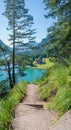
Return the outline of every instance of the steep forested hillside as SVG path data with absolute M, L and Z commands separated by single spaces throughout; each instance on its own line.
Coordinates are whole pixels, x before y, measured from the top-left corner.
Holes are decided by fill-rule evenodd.
M 40 81 L 39 84 L 39 91 L 40 95 L 43 100 L 46 100 L 50 103 L 47 103 L 46 107 L 50 109 L 56 110 L 59 114 L 59 116 L 60 116 L 66 112 L 66 111 L 71 110 L 71 0 L 54 0 L 48 1 L 50 0 L 44 0 L 45 5 L 47 12 L 48 13 L 44 16 L 48 19 L 50 17 L 51 17 L 57 20 L 56 21 L 52 26 L 48 28 L 48 39 L 49 39 L 46 45 L 47 51 L 47 53 L 50 58 L 50 60 L 54 62 L 54 66 L 50 68 L 46 71 L 46 73 Z
M 48 54 L 51 56 L 59 57 L 58 58 L 58 59 L 62 58 L 63 59 L 69 59 L 70 61 L 71 49 L 71 26 L 70 28 L 71 22 L 71 2 L 70 0 L 66 1 L 68 0 L 61 0 L 55 1 L 57 0 L 52 1 L 54 0 L 48 1 L 50 0 L 44 0 L 44 2 L 47 10 L 48 9 L 49 9 L 48 13 L 44 16 L 47 18 L 51 17 L 57 19 L 57 21 L 58 22 L 54 23 L 54 25 L 49 28 L 48 29 L 48 36 L 49 40 L 47 46 L 48 50 Z

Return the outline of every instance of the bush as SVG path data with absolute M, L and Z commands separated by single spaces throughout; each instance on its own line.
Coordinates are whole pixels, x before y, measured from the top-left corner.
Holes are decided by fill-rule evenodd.
M 25 96 L 26 90 L 26 86 L 27 86 L 26 82 L 24 82 L 22 83 L 17 85 L 9 92 L 8 93 L 4 98 L 0 100 L 0 130 L 9 130 L 10 129 L 10 125 L 14 115 L 14 112 L 15 108 L 23 97 Z

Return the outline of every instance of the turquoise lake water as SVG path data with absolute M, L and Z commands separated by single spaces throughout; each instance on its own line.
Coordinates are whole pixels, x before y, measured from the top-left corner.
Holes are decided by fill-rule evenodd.
M 32 82 L 37 80 L 41 78 L 45 71 L 45 70 L 38 69 L 34 68 L 27 67 L 24 72 L 26 75 L 22 77 L 21 76 L 18 78 L 18 82 L 25 81 L 27 81 L 31 83 Z
M 30 82 L 30 83 L 37 80 L 41 78 L 45 71 L 45 70 L 38 69 L 34 68 L 27 67 L 24 72 L 24 73 L 27 75 L 23 76 L 18 75 L 17 78 L 17 82 L 26 81 Z M 0 81 L 7 79 L 7 73 L 4 71 L 3 70 L 0 74 Z

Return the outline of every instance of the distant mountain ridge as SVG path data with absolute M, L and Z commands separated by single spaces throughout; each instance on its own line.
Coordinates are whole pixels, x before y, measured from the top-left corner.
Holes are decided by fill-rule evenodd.
M 29 44 L 33 47 L 38 46 L 36 45 L 40 44 L 35 41 L 29 41 L 28 44 Z
M 43 39 L 42 40 L 37 46 L 38 47 L 42 47 L 47 44 L 48 40 L 48 37 L 47 37 Z
M 31 41 L 26 44 L 30 45 L 26 47 L 24 45 L 24 49 L 22 50 L 23 51 L 19 50 L 19 53 L 22 53 L 26 55 L 31 55 L 29 56 L 33 55 L 37 55 L 35 54 L 40 55 L 41 55 L 45 53 L 46 51 L 46 47 L 45 46 L 48 42 L 48 37 L 47 37 L 43 39 L 42 40 L 40 43 L 38 43 L 35 41 Z M 8 47 L 9 50 L 12 51 L 12 48 L 4 43 L 0 38 L 0 45 L 3 47 Z M 19 49 L 20 49 L 20 48 L 19 47 Z
M 42 40 L 40 43 L 38 43 L 34 41 L 29 42 L 30 46 L 31 44 L 32 49 L 26 49 L 26 51 L 24 53 L 31 56 L 32 55 L 42 55 L 46 53 L 47 48 L 45 46 L 48 42 L 48 37 L 47 37 L 43 39 Z
M 12 48 L 7 45 L 0 39 L 0 45 L 3 47 L 7 47 L 11 52 Z

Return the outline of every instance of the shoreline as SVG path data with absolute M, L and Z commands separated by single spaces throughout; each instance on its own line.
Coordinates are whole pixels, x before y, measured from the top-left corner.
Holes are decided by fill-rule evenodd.
M 27 68 L 31 68 L 41 70 L 47 70 L 49 68 L 45 69 L 36 67 L 26 66 Z

